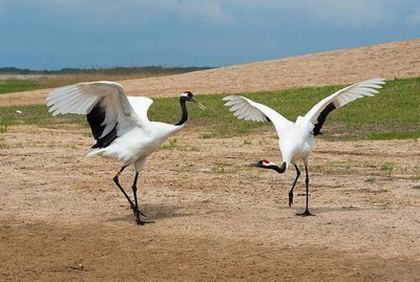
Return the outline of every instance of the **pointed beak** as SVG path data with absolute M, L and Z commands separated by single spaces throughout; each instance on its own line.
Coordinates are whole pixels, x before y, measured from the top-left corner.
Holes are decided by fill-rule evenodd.
M 192 102 L 198 106 L 201 110 L 205 110 L 206 108 L 206 107 L 194 98 L 192 98 Z

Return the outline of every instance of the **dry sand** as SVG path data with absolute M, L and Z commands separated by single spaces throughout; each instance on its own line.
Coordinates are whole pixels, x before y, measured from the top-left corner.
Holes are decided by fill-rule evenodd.
M 149 158 L 139 183 L 141 205 L 153 223 L 138 227 L 124 197 L 110 180 L 118 167 L 117 163 L 101 159 L 85 159 L 84 154 L 92 141 L 82 129 L 46 129 L 19 126 L 2 135 L 0 157 L 0 281 L 158 281 L 162 280 L 177 281 L 345 281 L 417 281 L 420 276 L 420 165 L 420 143 L 416 140 L 369 142 L 318 142 L 310 166 L 311 177 L 310 204 L 316 216 L 303 218 L 294 215 L 304 207 L 304 197 L 295 195 L 295 207 L 287 207 L 287 194 L 295 175 L 293 169 L 282 175 L 250 167 L 249 164 L 263 158 L 278 160 L 276 140 L 270 130 L 264 130 L 245 137 L 218 139 L 200 139 L 200 133 L 188 129 L 176 137 L 182 148 L 189 147 L 189 152 L 172 148 L 158 151 Z M 122 177 L 122 184 L 129 190 L 134 172 L 128 168 Z M 304 192 L 303 176 L 296 189 L 296 194 Z

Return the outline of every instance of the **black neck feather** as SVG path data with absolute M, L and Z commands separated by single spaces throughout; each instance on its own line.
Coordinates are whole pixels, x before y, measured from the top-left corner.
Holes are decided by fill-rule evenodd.
M 286 169 L 286 162 L 283 162 L 282 166 L 280 167 L 276 165 L 272 165 L 267 168 L 269 168 L 274 170 L 279 173 L 284 173 Z
M 188 119 L 188 113 L 186 104 L 186 100 L 181 97 L 180 100 L 181 113 L 181 117 L 179 121 L 174 125 L 179 126 L 185 123 Z

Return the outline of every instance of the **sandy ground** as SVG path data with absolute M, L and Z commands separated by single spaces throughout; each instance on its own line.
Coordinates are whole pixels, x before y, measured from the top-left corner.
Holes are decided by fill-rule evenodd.
M 121 82 L 128 94 L 152 97 L 167 96 L 174 96 L 186 90 L 192 91 L 199 94 L 229 93 L 237 93 L 249 91 L 274 90 L 285 89 L 296 87 L 329 85 L 334 84 L 348 84 L 378 76 L 390 79 L 420 76 L 420 38 L 407 41 L 389 43 L 359 48 L 340 50 L 254 63 L 168 76 L 122 81 Z M 0 95 L 0 106 L 9 105 L 34 104 L 44 103 L 48 90 L 39 90 L 5 95 Z
M 287 194 L 295 175 L 293 169 L 282 175 L 251 167 L 250 163 L 265 158 L 278 161 L 277 142 L 271 130 L 265 129 L 247 136 L 222 139 L 202 139 L 202 133 L 188 128 L 177 136 L 176 146 L 167 145 L 149 158 L 140 181 L 140 198 L 143 209 L 153 223 L 138 227 L 126 202 L 111 180 L 118 166 L 115 162 L 98 158 L 88 159 L 83 156 L 91 142 L 86 129 L 72 128 L 60 129 L 19 126 L 11 128 L 0 137 L 0 281 L 158 281 L 162 280 L 181 281 L 418 281 L 420 272 L 420 142 L 415 140 L 389 141 L 327 142 L 319 139 L 310 164 L 311 186 L 310 204 L 316 216 L 303 218 L 294 215 L 304 207 L 304 197 L 295 195 L 295 206 L 287 207 Z M 128 169 L 122 177 L 123 186 L 130 188 L 134 171 Z M 304 193 L 303 177 L 298 184 L 296 194 Z

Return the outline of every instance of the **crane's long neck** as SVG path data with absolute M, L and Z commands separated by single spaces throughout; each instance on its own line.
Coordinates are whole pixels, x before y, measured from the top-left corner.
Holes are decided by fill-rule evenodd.
M 181 97 L 180 99 L 181 115 L 180 120 L 174 125 L 178 126 L 183 125 L 188 119 L 188 112 L 186 104 L 186 100 Z
M 265 168 L 274 170 L 278 173 L 284 173 L 286 171 L 287 167 L 287 163 L 285 162 L 283 162 L 281 167 L 280 167 L 276 165 L 272 165 L 264 167 Z

